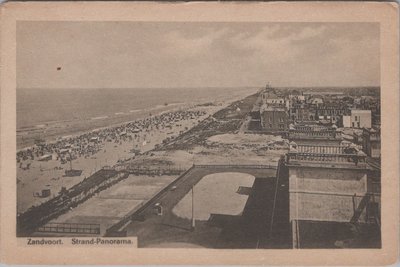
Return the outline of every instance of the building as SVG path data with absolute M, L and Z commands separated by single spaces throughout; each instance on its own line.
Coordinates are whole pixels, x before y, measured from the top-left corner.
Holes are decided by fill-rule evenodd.
M 318 97 L 314 97 L 310 99 L 309 102 L 310 103 L 314 105 L 322 105 L 324 102 L 322 98 Z
M 372 116 L 372 126 L 375 128 L 380 128 L 381 124 L 381 121 L 380 110 L 379 113 L 374 113 L 373 111 Z
M 350 111 L 347 104 L 341 101 L 342 102 L 326 102 L 321 98 L 315 97 L 317 98 L 311 98 L 308 102 L 304 102 L 294 99 L 291 100 L 291 104 L 289 110 L 289 116 L 291 121 L 294 122 L 319 121 L 325 124 L 335 124 L 342 127 L 342 116 L 350 115 Z
M 339 237 L 331 231 L 347 232 L 355 224 L 361 227 L 366 227 L 366 232 L 371 235 L 371 239 L 375 238 L 379 241 L 371 245 L 371 247 L 379 246 L 380 234 L 379 230 L 380 206 L 380 197 L 368 191 L 368 184 L 367 177 L 369 172 L 365 154 L 356 147 L 346 146 L 297 145 L 293 140 L 290 144 L 290 151 L 286 156 L 285 163 L 289 184 L 289 219 L 292 226 L 292 234 L 293 248 L 313 248 L 317 240 L 329 247 L 338 247 L 343 246 L 343 241 L 338 241 Z
M 285 106 L 285 102 L 286 102 L 284 98 L 277 95 L 275 93 L 273 90 L 274 89 L 265 89 L 261 94 L 261 98 L 264 104 L 272 105 L 277 106 Z
M 263 131 L 272 132 L 284 132 L 288 130 L 288 115 L 286 109 L 282 107 L 263 105 L 260 110 L 261 120 L 261 126 Z
M 251 131 L 257 130 L 261 130 L 261 123 L 260 108 L 262 108 L 258 105 L 254 105 L 253 109 L 252 110 L 249 115 L 248 130 L 253 130 Z
M 340 125 L 341 127 L 342 121 L 342 117 L 349 114 L 349 110 L 346 105 L 344 105 L 340 103 L 325 103 L 325 104 L 317 106 L 316 109 L 316 115 L 318 120 L 326 120 L 334 124 Z
M 295 125 L 290 127 L 288 134 L 289 141 L 293 141 L 299 145 L 340 145 L 343 139 L 342 136 L 342 132 L 338 131 L 336 127 L 329 127 L 318 125 Z
M 354 128 L 371 128 L 371 110 L 360 110 L 352 109 L 351 112 L 351 127 Z
M 343 127 L 348 128 L 352 127 L 351 126 L 351 116 L 349 115 L 344 115 L 342 118 L 342 123 Z
M 292 102 L 291 105 L 289 109 L 290 119 L 292 122 L 297 122 L 314 121 L 316 120 L 315 109 L 311 106 L 303 102 Z
M 290 100 L 293 101 L 305 102 L 305 97 L 304 95 L 290 94 L 289 97 Z
M 363 143 L 363 136 L 362 132 L 361 132 L 357 130 L 358 131 L 354 131 L 353 134 L 353 143 L 358 145 L 362 145 Z
M 363 145 L 363 151 L 369 156 L 373 158 L 380 158 L 381 156 L 381 142 L 380 129 L 375 129 L 371 128 L 371 129 L 364 128 L 362 133 L 363 139 L 362 137 Z
M 343 92 L 338 91 L 334 89 L 332 90 L 334 91 L 310 91 L 304 92 L 304 95 L 312 95 L 329 96 L 336 96 L 343 95 Z

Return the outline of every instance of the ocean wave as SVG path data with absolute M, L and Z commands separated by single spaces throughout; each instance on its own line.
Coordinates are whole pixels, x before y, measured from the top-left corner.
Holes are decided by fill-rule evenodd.
M 90 119 L 95 120 L 99 120 L 108 118 L 108 116 L 99 116 L 97 117 L 93 117 Z

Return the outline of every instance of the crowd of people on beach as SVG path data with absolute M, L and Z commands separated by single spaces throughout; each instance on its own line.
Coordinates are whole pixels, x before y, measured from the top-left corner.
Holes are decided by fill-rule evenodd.
M 101 150 L 105 142 L 112 142 L 119 145 L 127 141 L 136 141 L 136 149 L 132 149 L 133 154 L 140 152 L 140 141 L 145 145 L 146 139 L 150 132 L 170 129 L 174 126 L 181 126 L 180 121 L 185 120 L 196 119 L 206 114 L 206 112 L 201 110 L 181 110 L 166 112 L 159 115 L 153 115 L 149 114 L 149 117 L 131 122 L 118 126 L 95 130 L 78 136 L 60 138 L 56 141 L 47 143 L 42 140 L 38 140 L 34 146 L 18 151 L 16 157 L 20 168 L 25 169 L 29 169 L 30 163 L 23 165 L 23 161 L 40 160 L 46 160 L 55 159 L 64 164 L 79 157 L 83 157 L 87 158 L 93 156 Z

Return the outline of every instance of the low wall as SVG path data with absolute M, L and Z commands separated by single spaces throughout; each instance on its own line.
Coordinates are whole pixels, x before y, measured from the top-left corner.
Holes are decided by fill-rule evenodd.
M 194 164 L 193 166 L 183 173 L 171 183 L 165 187 L 145 203 L 138 207 L 133 210 L 126 215 L 118 222 L 113 225 L 106 230 L 105 236 L 108 237 L 120 236 L 124 232 L 122 228 L 141 213 L 150 206 L 153 205 L 154 200 L 158 199 L 162 195 L 169 190 L 178 182 L 188 173 L 194 168 Z

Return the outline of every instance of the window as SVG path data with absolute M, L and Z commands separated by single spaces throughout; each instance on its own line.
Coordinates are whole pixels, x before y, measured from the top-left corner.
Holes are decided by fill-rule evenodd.
M 357 116 L 355 116 L 355 121 L 357 121 Z

